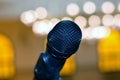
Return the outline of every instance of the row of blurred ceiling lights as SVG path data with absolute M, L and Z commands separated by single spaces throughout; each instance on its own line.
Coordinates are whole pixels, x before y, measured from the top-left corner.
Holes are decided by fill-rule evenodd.
M 42 19 L 43 19 L 47 17 L 48 15 L 48 10 L 47 12 L 46 8 L 42 7 L 38 7 L 35 11 L 33 10 L 31 10 L 23 12 L 21 16 L 24 17 L 21 19 L 25 19 L 25 17 L 29 17 L 33 19 L 31 20 Z M 70 16 L 74 16 L 78 15 L 80 11 L 79 6 L 75 3 L 71 3 L 67 5 L 66 10 L 67 14 Z M 110 14 L 114 12 L 115 8 L 114 4 L 112 2 L 108 1 L 107 1 L 103 3 L 101 7 L 102 12 L 106 14 Z M 96 7 L 95 3 L 94 3 L 90 1 L 89 1 L 85 3 L 83 7 L 84 12 L 87 14 L 91 14 L 95 13 L 96 9 Z M 118 5 L 118 10 L 120 13 L 120 2 Z M 30 16 L 31 15 L 33 16 Z
M 120 14 L 116 14 L 115 16 L 109 15 L 111 14 L 105 14 L 107 15 L 103 15 L 102 19 L 102 21 L 100 17 L 96 15 L 91 15 L 88 19 L 88 22 L 87 20 L 87 18 L 83 17 L 85 16 L 77 16 L 74 21 L 79 25 L 82 27 L 86 27 L 87 26 L 87 21 L 89 26 L 97 26 L 101 24 L 101 21 L 103 25 L 108 26 L 115 25 L 116 26 L 120 26 Z M 29 25 L 33 24 L 35 21 L 40 21 L 36 19 L 38 18 L 33 14 L 33 11 L 29 10 L 31 11 L 28 11 L 22 14 L 21 16 L 21 20 L 24 24 Z M 63 17 L 62 20 L 67 20 L 65 19 L 69 20 L 72 20 L 72 18 L 68 17 Z
M 107 1 L 103 3 L 101 7 L 101 11 L 105 14 L 110 14 L 114 12 L 115 10 L 115 6 L 112 2 L 108 1 Z M 80 11 L 80 7 L 75 3 L 71 3 L 67 5 L 66 11 L 68 15 L 73 16 L 77 15 Z M 87 14 L 91 14 L 95 13 L 97 8 L 95 3 L 90 1 L 87 1 L 83 6 L 83 11 Z M 120 4 L 119 2 L 117 9 L 120 13 Z
M 93 39 L 97 39 L 102 38 L 109 34 L 110 33 L 109 26 L 111 27 L 115 27 L 115 25 L 112 26 L 111 23 L 112 23 L 111 18 L 112 15 L 105 15 L 103 19 L 104 24 L 105 24 L 104 26 L 100 26 L 101 22 L 100 18 L 98 16 L 94 15 L 93 15 L 87 20 L 91 22 L 88 22 L 90 26 L 91 27 L 86 27 L 87 23 L 87 21 L 85 17 L 81 16 L 77 16 L 74 20 L 75 23 L 79 25 L 82 30 L 83 34 L 83 39 L 88 39 L 86 40 Z M 55 25 L 56 24 L 60 21 L 60 19 L 56 18 L 52 18 L 51 20 L 46 19 L 42 20 L 40 20 L 33 22 L 32 28 L 33 32 L 37 35 L 47 35 L 49 32 Z M 118 20 L 117 19 L 119 19 L 118 25 L 119 24 L 118 28 L 120 25 L 119 23 L 120 21 L 120 14 L 119 14 L 115 16 L 114 20 L 115 22 L 115 18 L 117 22 Z M 72 20 L 73 22 L 73 19 L 69 17 L 65 17 L 61 19 L 62 20 Z M 118 17 L 116 18 L 116 16 L 119 16 L 119 18 Z M 105 26 L 106 24 L 106 28 Z M 107 26 L 108 24 L 108 28 Z
M 102 22 L 104 26 L 116 26 L 120 28 L 120 14 L 115 15 L 114 17 L 111 15 L 109 14 L 113 12 L 115 8 L 113 4 L 114 3 L 108 2 L 104 2 L 102 6 L 103 9 L 103 7 L 106 8 L 101 10 L 105 13 L 107 14 L 103 16 L 102 21 L 99 16 L 95 15 L 91 15 L 88 19 L 88 21 L 87 20 L 84 16 L 77 16 L 74 20 L 74 22 L 78 24 L 81 28 L 83 33 L 83 39 L 97 39 L 102 38 L 109 34 L 110 31 L 109 28 L 101 27 L 96 27 L 101 25 L 101 21 Z M 37 8 L 34 12 L 34 10 L 30 10 L 22 13 L 21 16 L 21 20 L 24 24 L 28 25 L 32 25 L 32 29 L 35 34 L 40 35 L 47 35 L 52 28 L 53 28 L 56 23 L 60 21 L 60 19 L 56 18 L 52 18 L 51 20 L 44 19 L 46 18 L 48 14 L 47 10 L 43 7 L 41 7 Z M 67 7 L 66 11 L 68 14 L 69 15 L 73 16 L 78 14 L 79 13 L 79 9 L 78 5 L 74 3 L 70 3 Z M 95 10 L 90 13 L 87 14 L 93 14 L 96 9 L 96 7 L 94 3 L 89 1 L 88 3 L 87 1 L 83 7 L 85 12 L 88 13 L 85 11 L 91 12 L 88 10 L 91 10 L 93 10 L 91 9 Z M 73 22 L 73 19 L 69 17 L 65 17 L 61 19 L 62 20 L 72 20 Z M 87 27 L 86 26 L 92 26 L 90 27 L 84 28 Z M 120 7 L 119 5 L 118 10 Z M 107 13 L 105 12 L 106 10 L 107 12 Z M 88 25 L 87 25 L 87 21 L 88 23 Z M 110 6 L 111 4 L 111 8 Z M 113 11 L 110 11 L 111 10 Z

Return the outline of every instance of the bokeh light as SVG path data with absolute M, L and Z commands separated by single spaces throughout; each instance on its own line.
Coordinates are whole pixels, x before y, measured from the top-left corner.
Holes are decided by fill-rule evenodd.
M 51 28 L 52 27 L 53 28 L 59 21 L 60 23 L 60 19 L 56 18 L 52 18 L 50 21 L 52 24 Z
M 98 39 L 104 38 L 110 35 L 110 31 L 109 28 L 107 28 L 103 26 L 98 26 L 100 27 L 94 27 L 91 32 L 93 34 L 90 36 L 94 36 L 92 37 Z
M 95 3 L 94 3 L 90 1 L 89 1 L 85 3 L 83 7 L 84 12 L 87 14 L 91 14 L 95 12 L 96 11 L 96 7 Z
M 77 16 L 74 21 L 76 24 L 80 26 L 80 28 L 85 28 L 87 24 L 87 21 L 85 17 L 81 16 Z
M 68 20 L 73 21 L 72 18 L 68 17 L 64 17 L 60 20 Z
M 33 32 L 37 35 L 47 35 L 52 28 L 52 23 L 48 20 L 44 20 L 42 21 L 38 21 L 34 23 L 32 28 Z
M 118 10 L 120 13 L 120 2 L 118 5 Z
M 84 39 L 89 40 L 93 39 L 91 31 L 92 31 L 93 27 L 88 27 L 84 29 L 83 38 Z
M 114 17 L 111 15 L 104 15 L 102 19 L 102 22 L 104 26 L 111 27 L 114 23 L 113 24 L 114 20 Z
M 38 19 L 43 19 L 47 17 L 48 13 L 46 9 L 47 8 L 42 7 L 38 7 L 35 11 L 37 14 Z
M 33 10 L 28 10 L 30 11 L 26 11 L 21 14 L 20 18 L 21 20 L 24 24 L 28 25 L 32 23 L 37 19 L 37 15 L 36 14 Z
M 101 23 L 100 17 L 96 15 L 93 15 L 89 17 L 88 20 L 89 26 L 95 27 L 93 26 L 99 26 Z
M 104 26 L 98 26 L 94 27 L 88 27 L 84 29 L 83 30 L 83 39 L 90 40 L 97 39 L 101 39 L 106 37 L 110 35 L 110 29 Z
M 109 14 L 114 12 L 115 8 L 115 7 L 113 3 L 109 1 L 107 1 L 103 3 L 101 9 L 102 7 L 102 12 L 106 14 Z
M 67 7 L 66 11 L 68 15 L 73 16 L 77 15 L 79 12 L 80 11 L 79 6 L 75 3 L 71 3 L 67 5 Z
M 120 28 L 120 14 L 116 14 L 114 17 L 114 25 L 119 28 Z

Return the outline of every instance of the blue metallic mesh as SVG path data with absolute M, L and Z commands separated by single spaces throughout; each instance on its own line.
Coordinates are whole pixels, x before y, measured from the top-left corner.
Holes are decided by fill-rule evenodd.
M 77 51 L 78 48 L 82 37 L 82 34 L 80 29 L 78 25 L 73 22 L 68 20 L 63 20 L 65 21 L 62 21 L 57 24 L 56 25 L 50 32 L 48 35 L 48 36 L 47 40 L 48 38 L 47 49 L 48 53 L 49 53 L 58 58 L 67 58 Z

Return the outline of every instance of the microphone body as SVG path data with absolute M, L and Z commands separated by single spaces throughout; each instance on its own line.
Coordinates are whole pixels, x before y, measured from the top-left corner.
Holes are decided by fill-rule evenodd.
M 49 33 L 47 39 L 47 47 L 45 52 L 42 52 L 38 60 L 34 70 L 34 80 L 63 80 L 59 77 L 59 73 L 63 66 L 67 58 L 69 57 L 77 51 L 79 47 L 80 41 L 81 43 L 82 33 L 78 25 L 73 22 L 68 20 L 63 20 L 65 21 L 62 21 L 55 25 L 55 26 Z
M 41 53 L 40 57 L 39 57 L 38 61 L 34 70 L 35 76 L 34 80 L 61 80 L 63 79 L 59 78 L 59 73 L 65 62 L 65 60 L 60 60 L 55 58 L 48 53 L 46 51 L 45 53 Z

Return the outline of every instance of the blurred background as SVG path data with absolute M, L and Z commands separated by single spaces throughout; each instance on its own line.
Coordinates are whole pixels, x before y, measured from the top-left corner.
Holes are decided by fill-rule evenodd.
M 52 28 L 53 28 L 55 24 L 62 20 L 71 20 L 73 21 L 80 26 L 83 35 L 82 37 L 82 41 L 78 50 L 75 55 L 74 55 L 68 59 L 64 67 L 60 73 L 61 77 L 65 80 L 116 80 L 120 80 L 120 1 L 118 0 L 23 0 L 0 0 L 0 80 L 32 80 L 34 75 L 33 73 L 34 67 L 36 63 L 41 52 L 45 50 L 46 39 L 47 35 Z

